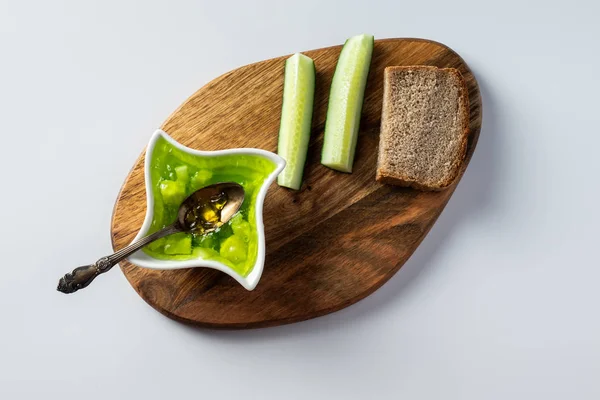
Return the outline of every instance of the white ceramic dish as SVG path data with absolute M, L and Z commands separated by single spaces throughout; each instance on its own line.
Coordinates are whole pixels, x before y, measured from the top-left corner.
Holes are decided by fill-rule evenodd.
M 276 164 L 276 168 L 266 179 L 259 191 L 256 201 L 256 225 L 258 232 L 258 252 L 256 261 L 250 273 L 244 277 L 226 265 L 216 261 L 199 259 L 183 260 L 162 260 L 152 257 L 140 250 L 129 257 L 128 261 L 140 267 L 165 270 L 199 267 L 212 268 L 228 274 L 248 290 L 253 290 L 259 281 L 263 271 L 265 256 L 265 243 L 263 217 L 263 205 L 268 188 L 285 166 L 285 161 L 274 153 L 259 149 L 246 148 L 215 151 L 201 151 L 186 147 L 177 142 L 162 130 L 157 130 L 151 138 L 146 150 L 145 167 L 145 183 L 147 203 L 147 212 L 142 226 L 133 242 L 147 235 L 153 219 L 154 200 L 150 172 L 150 162 L 155 145 L 158 139 L 163 138 L 182 151 L 195 156 L 206 157 L 212 157 L 235 154 L 260 156 L 268 159 Z

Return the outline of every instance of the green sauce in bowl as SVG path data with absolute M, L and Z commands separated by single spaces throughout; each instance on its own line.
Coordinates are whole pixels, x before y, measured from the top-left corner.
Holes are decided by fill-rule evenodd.
M 189 154 L 179 149 L 161 137 L 156 143 L 150 159 L 150 177 L 154 202 L 153 217 L 148 234 L 154 232 L 174 222 L 181 202 L 189 195 L 200 188 L 219 182 L 236 182 L 243 186 L 245 193 L 245 198 L 240 210 L 234 217 L 215 232 L 205 235 L 196 235 L 189 233 L 174 234 L 154 242 L 144 248 L 144 252 L 153 258 L 165 260 L 182 260 L 199 259 L 217 261 L 229 267 L 242 276 L 248 275 L 256 261 L 258 250 L 258 234 L 256 216 L 256 200 L 261 187 L 267 178 L 278 166 L 272 161 L 259 155 L 239 154 L 210 155 L 202 156 Z

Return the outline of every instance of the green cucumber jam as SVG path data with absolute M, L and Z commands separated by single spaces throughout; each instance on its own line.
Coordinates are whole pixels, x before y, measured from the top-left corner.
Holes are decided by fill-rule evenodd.
M 189 154 L 177 148 L 163 138 L 159 138 L 155 144 L 150 161 L 150 172 L 154 203 L 153 218 L 149 234 L 161 229 L 175 221 L 181 204 L 187 196 L 199 189 L 212 184 L 223 182 L 236 182 L 244 188 L 245 194 L 244 201 L 240 209 L 231 220 L 213 232 L 205 235 L 190 233 L 177 233 L 155 241 L 144 248 L 144 252 L 157 259 L 174 260 L 204 259 L 221 262 L 243 276 L 247 276 L 255 263 L 258 251 L 258 232 L 256 224 L 256 200 L 260 189 L 266 179 L 277 167 L 275 163 L 264 157 L 257 155 L 241 155 L 237 154 L 208 156 L 198 156 Z

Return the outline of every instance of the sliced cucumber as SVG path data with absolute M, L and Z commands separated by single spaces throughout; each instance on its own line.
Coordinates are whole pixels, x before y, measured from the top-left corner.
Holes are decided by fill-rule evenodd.
M 166 238 L 166 242 L 164 246 L 164 253 L 170 255 L 188 255 L 192 253 L 192 235 L 183 233 L 178 233 L 173 235 Z
M 286 166 L 278 177 L 278 185 L 297 190 L 301 187 L 303 174 L 310 134 L 313 109 L 315 82 L 315 67 L 312 59 L 300 53 L 296 54 L 286 60 L 283 97 L 283 102 L 278 145 L 278 153 L 286 162 Z
M 177 181 L 183 184 L 184 185 L 188 183 L 189 177 L 188 166 L 186 165 L 182 165 L 175 167 L 176 177 Z
M 365 88 L 370 65 L 374 42 L 374 36 L 362 34 L 348 39 L 342 48 L 332 82 L 326 121 L 321 163 L 326 166 L 342 172 L 352 172 L 352 168 L 355 152 Z
M 241 238 L 237 235 L 233 235 L 224 240 L 220 247 L 220 253 L 221 257 L 225 258 L 236 264 L 245 261 L 247 258 L 248 247 L 246 242 Z
M 170 205 L 179 206 L 185 198 L 185 185 L 179 182 L 170 180 L 162 180 L 159 187 L 164 203 Z

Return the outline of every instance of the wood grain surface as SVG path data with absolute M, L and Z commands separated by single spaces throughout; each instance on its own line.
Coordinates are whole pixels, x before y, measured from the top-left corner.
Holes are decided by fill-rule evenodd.
M 420 39 L 385 39 L 376 41 L 366 91 L 353 174 L 338 173 L 323 166 L 319 163 L 330 84 L 341 46 L 303 52 L 315 60 L 317 75 L 312 133 L 302 189 L 296 192 L 272 185 L 265 200 L 264 216 L 267 254 L 263 275 L 256 289 L 250 293 L 224 273 L 204 268 L 164 271 L 143 269 L 122 261 L 121 268 L 132 286 L 146 302 L 165 315 L 179 321 L 214 328 L 247 328 L 279 325 L 313 318 L 344 308 L 364 298 L 381 286 L 405 263 L 431 228 L 455 189 L 458 179 L 449 189 L 438 192 L 420 192 L 413 189 L 385 186 L 374 181 L 382 103 L 383 69 L 392 65 L 429 65 L 458 68 L 466 80 L 470 99 L 470 134 L 466 161 L 461 176 L 473 153 L 480 132 L 482 113 L 480 93 L 474 76 L 460 56 L 442 44 Z M 166 120 L 162 128 L 183 145 L 204 150 L 213 150 L 237 147 L 254 147 L 276 152 L 282 99 L 285 56 L 245 66 L 222 75 L 196 92 Z M 126 179 L 115 205 L 112 226 L 113 249 L 118 249 L 130 243 L 142 225 L 146 209 L 142 154 Z

